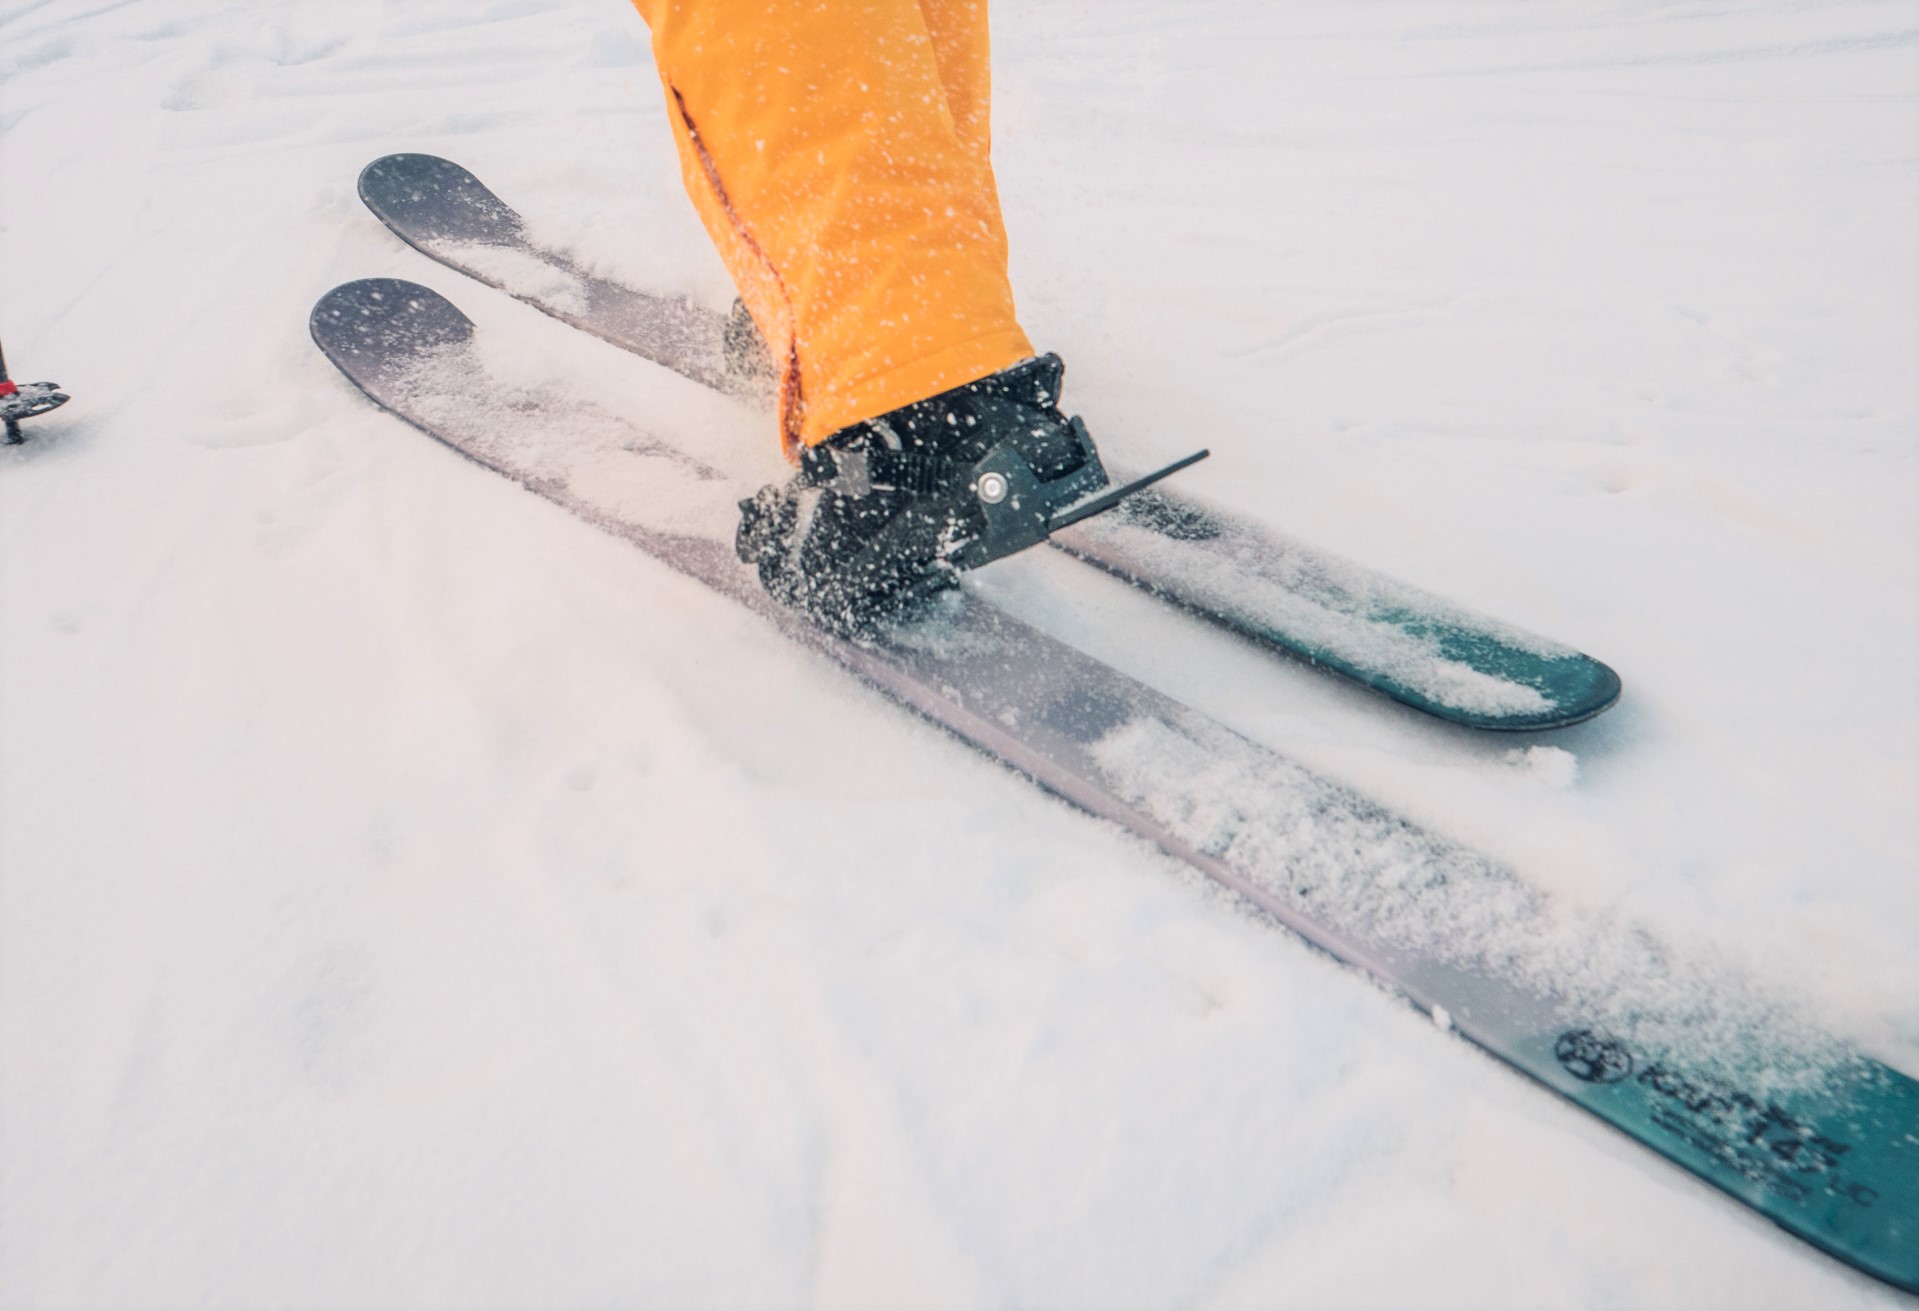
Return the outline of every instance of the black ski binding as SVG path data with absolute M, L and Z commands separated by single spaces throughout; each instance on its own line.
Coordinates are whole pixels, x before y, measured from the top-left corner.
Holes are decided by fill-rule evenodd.
M 850 427 L 800 452 L 797 475 L 784 485 L 770 485 L 743 502 L 735 546 L 741 560 L 755 565 L 768 592 L 833 627 L 860 628 L 954 586 L 960 575 L 1044 542 L 1053 532 L 1101 512 L 1208 454 L 1202 451 L 1115 490 L 1083 421 L 1056 409 L 1063 366 L 1056 355 L 1045 355 Z

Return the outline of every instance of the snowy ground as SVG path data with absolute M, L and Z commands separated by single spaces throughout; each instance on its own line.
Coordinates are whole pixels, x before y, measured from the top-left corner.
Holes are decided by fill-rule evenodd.
M 0 0 L 0 325 L 17 375 L 58 379 L 76 399 L 0 460 L 0 1305 L 49 1306 L 1876 1306 L 1901 1304 L 1295 944 L 1193 893 L 1166 859 L 1034 792 L 681 578 L 372 411 L 306 341 L 306 310 L 334 282 L 384 273 L 426 281 L 525 346 L 525 367 L 760 435 L 758 422 L 422 260 L 360 210 L 352 179 L 378 153 L 419 148 L 459 158 L 594 264 L 722 304 L 730 293 L 680 191 L 639 19 L 619 0 Z M 1666 940 L 1764 977 L 1912 1073 L 1919 1060 L 1919 9 L 1899 3 L 1441 0 L 999 0 L 996 148 L 1026 326 L 1070 361 L 1069 399 L 1134 462 L 1213 446 L 1193 483 L 1302 537 L 1584 647 L 1623 672 L 1627 700 L 1591 726 L 1520 742 L 1453 731 L 1199 633 L 1054 561 L 1014 562 L 984 584 L 1110 659 L 1561 893 L 1654 924 Z

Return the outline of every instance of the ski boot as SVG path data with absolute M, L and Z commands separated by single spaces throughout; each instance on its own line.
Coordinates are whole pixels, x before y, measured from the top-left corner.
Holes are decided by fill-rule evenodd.
M 837 631 L 855 631 L 955 585 L 960 574 L 1043 541 L 1050 532 L 1116 504 L 1121 498 L 1204 455 L 1195 456 L 1103 497 L 1108 478 L 1086 426 L 1057 409 L 1064 364 L 1050 353 L 844 430 L 801 454 L 799 473 L 785 485 L 769 485 L 742 503 L 736 549 L 741 559 L 755 565 L 767 591 Z

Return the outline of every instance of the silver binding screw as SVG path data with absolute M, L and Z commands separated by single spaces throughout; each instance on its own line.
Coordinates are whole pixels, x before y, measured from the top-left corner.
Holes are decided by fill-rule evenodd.
M 987 504 L 996 504 L 1005 499 L 1008 489 L 1006 478 L 1001 473 L 990 472 L 981 476 L 977 485 L 977 494 L 980 500 Z

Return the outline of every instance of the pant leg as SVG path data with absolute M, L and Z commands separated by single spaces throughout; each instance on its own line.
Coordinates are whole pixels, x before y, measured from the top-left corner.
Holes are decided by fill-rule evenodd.
M 969 0 L 634 0 L 649 27 L 689 193 L 782 370 L 779 418 L 788 449 L 998 370 L 1034 353 L 1016 319 L 1006 268 L 1006 244 L 988 154 L 985 4 Z M 943 73 L 960 92 L 957 117 Z
M 990 54 L 987 0 L 917 0 L 933 47 L 937 68 L 949 112 L 962 147 L 990 174 Z

